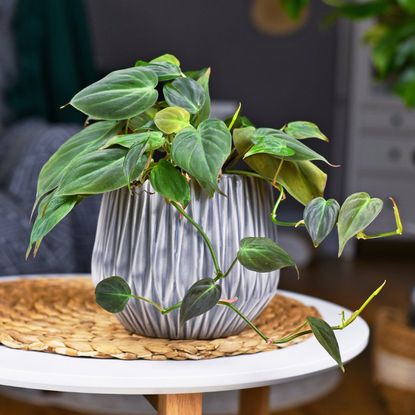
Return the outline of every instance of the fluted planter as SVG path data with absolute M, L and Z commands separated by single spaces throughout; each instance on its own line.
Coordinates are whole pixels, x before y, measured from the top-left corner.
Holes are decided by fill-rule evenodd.
M 142 188 L 132 197 L 126 188 L 103 195 L 92 261 L 92 276 L 95 284 L 107 277 L 117 275 L 125 279 L 135 294 L 147 297 L 166 307 L 180 301 L 189 287 L 200 278 L 214 276 L 214 267 L 206 245 L 196 229 L 158 194 L 153 192 L 150 184 L 147 180 Z M 186 210 L 203 228 L 210 238 L 218 256 L 222 269 L 226 270 L 235 257 L 241 239 L 250 236 L 264 236 L 277 240 L 277 228 L 270 220 L 269 216 L 272 209 L 272 190 L 270 186 L 254 178 L 230 175 L 223 177 L 219 184 L 222 194 L 216 193 L 211 200 L 195 185 L 192 189 L 192 199 Z M 215 338 L 236 334 L 244 328 L 244 322 L 234 313 L 226 307 L 218 306 L 180 326 L 178 309 L 163 316 L 152 306 L 144 302 L 131 300 L 123 312 L 117 315 L 122 324 L 131 331 L 148 336 L 178 339 L 202 339 Z M 222 298 L 238 297 L 237 306 L 251 319 L 258 315 L 276 293 L 280 273 L 259 274 L 236 264 L 229 276 L 222 282 Z

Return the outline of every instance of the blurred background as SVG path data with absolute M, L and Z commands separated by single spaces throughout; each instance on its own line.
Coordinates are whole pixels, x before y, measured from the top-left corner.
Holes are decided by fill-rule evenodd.
M 337 243 L 335 238 L 327 239 L 317 254 L 306 236 L 299 231 L 294 235 L 281 232 L 281 243 L 304 269 L 299 281 L 289 272 L 283 273 L 282 288 L 317 296 L 353 309 L 386 278 L 388 285 L 364 316 L 373 328 L 384 329 L 383 314 L 392 310 L 401 316 L 403 335 L 415 337 L 409 323 L 411 290 L 415 283 L 415 213 L 415 29 L 415 0 L 367 0 L 357 3 L 332 0 L 236 0 L 216 1 L 186 0 L 146 2 L 135 0 L 0 0 L 0 275 L 89 272 L 100 198 L 86 200 L 46 238 L 36 260 L 24 260 L 30 229 L 29 218 L 35 196 L 37 176 L 42 165 L 59 146 L 83 126 L 83 116 L 71 108 L 59 109 L 80 89 L 115 69 L 133 66 L 137 59 L 149 60 L 166 52 L 179 56 L 183 67 L 190 70 L 210 66 L 214 117 L 227 118 L 242 102 L 242 112 L 256 124 L 277 128 L 292 120 L 314 121 L 330 138 L 330 143 L 311 143 L 341 169 L 331 168 L 326 195 L 342 201 L 351 192 L 365 191 L 384 200 L 386 209 L 370 229 L 372 233 L 394 230 L 395 224 L 387 198 L 393 195 L 399 206 L 405 230 L 403 237 L 351 244 L 341 261 L 336 259 Z M 276 413 L 289 415 L 306 414 L 405 414 L 401 405 L 415 399 L 415 384 L 392 381 L 379 372 L 379 353 L 383 331 L 364 353 L 350 364 L 346 374 L 330 373 L 324 378 L 297 387 L 296 394 L 274 391 L 273 400 Z M 91 407 L 91 400 L 75 400 L 65 395 L 3 388 L 0 397 L 1 414 L 59 415 L 100 413 L 112 406 L 114 413 L 127 414 L 132 407 L 137 414 L 137 401 L 124 400 L 125 406 L 108 405 L 104 398 Z M 236 395 L 226 394 L 220 397 L 222 412 L 211 404 L 209 413 L 233 413 Z M 301 207 L 287 202 L 280 214 L 291 220 L 301 217 Z M 399 354 L 404 337 L 389 345 L 389 352 Z M 151 413 L 141 400 L 143 413 Z

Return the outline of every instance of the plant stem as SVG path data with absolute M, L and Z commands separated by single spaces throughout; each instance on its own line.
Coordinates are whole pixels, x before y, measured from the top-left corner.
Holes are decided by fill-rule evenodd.
M 230 303 L 226 302 L 219 301 L 218 304 L 221 305 L 228 307 L 231 309 L 243 319 L 246 323 L 248 325 L 266 342 L 270 339 L 256 327 L 242 312 Z
M 152 300 L 142 296 L 136 295 L 130 295 L 130 298 L 132 298 L 143 301 L 155 307 L 160 313 L 164 315 L 169 313 L 181 307 L 182 301 L 180 301 L 173 305 L 166 308 L 162 307 L 161 305 L 157 303 Z
M 243 175 L 258 178 L 263 180 L 267 180 L 265 178 L 258 174 L 254 172 L 247 171 L 241 170 L 234 170 L 230 169 L 232 170 L 225 170 L 224 173 L 227 174 L 232 174 Z
M 307 320 L 294 330 L 293 332 L 286 336 L 275 340 L 268 337 L 258 328 L 238 309 L 234 305 L 230 303 L 219 301 L 218 304 L 226 306 L 232 309 L 236 313 L 264 340 L 273 344 L 280 344 L 289 342 L 293 340 L 298 337 L 313 333 L 311 329 L 300 331 L 303 328 L 308 324 Z M 342 318 L 342 323 L 336 326 L 331 326 L 332 330 L 342 330 L 354 322 L 355 320 L 362 312 L 366 307 L 381 291 L 386 283 L 385 280 L 382 285 L 377 288 L 368 298 L 359 309 L 352 313 L 350 317 L 346 320 L 344 320 L 344 315 Z
M 235 258 L 232 262 L 227 271 L 222 275 L 217 275 L 214 279 L 215 282 L 219 280 L 219 279 L 223 279 L 227 277 L 233 268 L 234 266 L 237 262 L 237 257 L 235 257 Z
M 272 181 L 273 186 L 275 186 L 276 185 L 278 176 L 280 172 L 284 162 L 284 159 L 281 159 L 281 161 L 277 169 Z
M 280 193 L 275 204 L 273 209 L 271 213 L 271 218 L 272 222 L 279 226 L 290 227 L 297 227 L 304 224 L 300 222 L 302 221 L 293 222 L 289 222 L 281 221 L 276 218 L 276 213 L 279 206 L 285 195 L 283 186 L 280 183 Z M 281 166 L 282 162 L 280 165 Z
M 400 235 L 403 233 L 403 228 L 398 207 L 394 199 L 390 198 L 392 202 L 393 206 L 393 210 L 396 224 L 397 227 L 395 231 L 386 232 L 374 235 L 368 235 L 363 232 L 364 231 L 359 232 L 356 236 L 357 239 L 361 239 L 364 240 L 380 238 L 387 237 L 391 236 Z
M 182 301 L 180 301 L 172 306 L 165 308 L 162 312 L 163 315 L 170 313 L 170 312 L 175 310 L 181 307 Z
M 132 298 L 143 301 L 155 307 L 159 312 L 163 312 L 164 308 L 159 304 L 145 297 L 144 297 L 137 295 L 131 295 L 131 299 Z
M 214 265 L 217 276 L 222 274 L 218 261 L 216 254 L 209 238 L 198 223 L 189 215 L 185 211 L 177 202 L 171 201 L 171 204 L 195 227 L 200 234 L 204 240 L 210 252 Z
M 387 282 L 385 280 L 368 298 L 359 309 L 352 313 L 350 317 L 346 320 L 344 318 L 344 314 L 342 318 L 342 323 L 339 325 L 332 328 L 335 330 L 339 329 L 340 330 L 346 327 L 352 323 L 363 311 L 367 306 L 373 299 L 375 297 L 379 294 Z

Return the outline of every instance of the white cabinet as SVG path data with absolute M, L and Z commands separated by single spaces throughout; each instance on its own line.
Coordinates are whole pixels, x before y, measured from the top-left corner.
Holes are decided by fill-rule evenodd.
M 397 97 L 376 81 L 370 59 L 370 51 L 362 42 L 362 36 L 369 23 L 358 23 L 343 29 L 343 42 L 341 46 L 348 45 L 347 56 L 339 60 L 343 66 L 339 70 L 344 73 L 341 77 L 348 87 L 338 87 L 339 103 L 343 103 L 344 119 L 336 125 L 338 131 L 343 127 L 344 153 L 343 167 L 345 172 L 342 196 L 358 191 L 366 191 L 373 196 L 382 198 L 385 203 L 385 209 L 370 229 L 373 232 L 381 232 L 394 229 L 395 225 L 391 205 L 387 198 L 392 195 L 398 203 L 406 230 L 404 238 L 415 238 L 414 228 L 415 224 L 415 109 L 407 109 Z M 339 53 L 344 54 L 345 50 L 339 49 Z

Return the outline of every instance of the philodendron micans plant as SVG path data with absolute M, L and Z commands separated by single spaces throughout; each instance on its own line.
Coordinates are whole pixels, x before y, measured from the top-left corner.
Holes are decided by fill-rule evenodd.
M 316 248 L 337 225 L 340 256 L 347 242 L 352 238 L 367 239 L 398 234 L 402 232 L 398 209 L 393 201 L 397 230 L 379 235 L 366 235 L 365 228 L 379 215 L 384 202 L 363 192 L 351 195 L 341 205 L 333 199 L 324 199 L 323 195 L 327 176 L 314 162 L 330 164 L 324 157 L 306 145 L 305 140 L 312 138 L 329 141 L 315 124 L 303 121 L 290 122 L 280 128 L 256 128 L 246 117 L 239 115 L 240 107 L 228 122 L 209 118 L 210 110 L 209 83 L 210 69 L 182 73 L 178 59 L 168 53 L 148 62 L 138 61 L 134 67 L 115 71 L 76 94 L 69 104 L 87 115 L 86 127 L 61 146 L 43 167 L 39 175 L 35 207 L 38 213 L 32 231 L 27 256 L 33 250 L 35 255 L 43 238 L 79 203 L 86 197 L 128 187 L 132 198 L 147 179 L 155 190 L 178 212 L 177 220 L 188 220 L 200 234 L 209 250 L 216 272 L 211 276 L 200 276 L 200 280 L 190 287 L 182 300 L 176 304 L 162 305 L 131 291 L 126 282 L 119 276 L 109 276 L 96 286 L 96 301 L 106 310 L 115 313 L 122 311 L 131 298 L 147 302 L 164 314 L 179 309 L 182 324 L 216 306 L 228 307 L 234 311 L 266 341 L 276 345 L 311 332 L 339 365 L 343 367 L 334 331 L 342 329 L 353 322 L 367 304 L 384 286 L 379 287 L 360 308 L 347 319 L 343 316 L 340 325 L 331 327 L 324 320 L 310 317 L 293 333 L 281 339 L 270 339 L 242 314 L 233 300 L 221 298 L 221 281 L 229 277 L 233 266 L 238 262 L 247 269 L 265 273 L 288 267 L 297 267 L 290 255 L 275 242 L 267 238 L 254 235 L 241 240 L 239 249 L 229 269 L 223 270 L 207 233 L 186 211 L 192 189 L 190 181 L 199 186 L 210 198 L 218 192 L 220 179 L 225 174 L 249 175 L 265 181 L 280 192 L 269 218 L 278 226 L 305 226 Z M 277 209 L 287 193 L 305 207 L 303 218 L 291 223 L 277 219 Z M 249 170 L 237 170 L 233 167 L 244 160 Z M 228 197 L 221 193 L 216 197 Z

